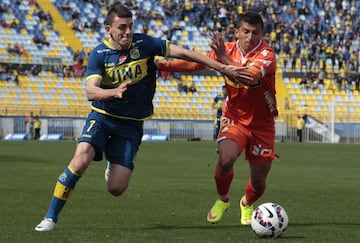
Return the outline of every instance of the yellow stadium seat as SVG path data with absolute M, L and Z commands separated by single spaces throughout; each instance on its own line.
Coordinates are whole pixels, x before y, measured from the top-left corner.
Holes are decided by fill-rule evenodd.
M 157 19 L 155 23 L 158 27 L 162 27 L 163 25 L 163 20 L 162 22 L 159 18 L 158 21 Z

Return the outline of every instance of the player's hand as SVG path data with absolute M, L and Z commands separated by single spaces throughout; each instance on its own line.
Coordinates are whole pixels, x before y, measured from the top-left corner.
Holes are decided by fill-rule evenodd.
M 160 61 L 156 61 L 155 59 L 154 63 L 157 71 L 160 71 L 161 70 L 159 62 Z
M 226 64 L 224 73 L 227 75 L 230 80 L 243 83 L 245 85 L 249 85 L 254 82 L 254 78 L 253 77 L 250 73 L 246 71 L 249 68 L 247 67 L 238 67 L 231 65 L 227 65 Z
M 230 64 L 231 63 L 231 59 L 226 55 L 226 50 L 224 42 L 224 38 L 222 34 L 221 34 L 217 31 L 213 32 L 210 32 L 210 39 L 208 45 L 213 49 L 217 56 L 221 61 L 222 62 L 226 64 Z
M 123 94 L 131 84 L 133 82 L 130 80 L 128 81 L 127 81 L 123 83 L 120 84 L 118 88 L 117 86 L 116 90 L 115 88 L 116 98 L 122 98 L 123 96 Z
M 220 54 L 225 55 L 225 52 L 224 37 L 217 31 L 213 32 L 210 32 L 209 36 L 210 38 L 208 45 L 214 50 L 216 54 Z

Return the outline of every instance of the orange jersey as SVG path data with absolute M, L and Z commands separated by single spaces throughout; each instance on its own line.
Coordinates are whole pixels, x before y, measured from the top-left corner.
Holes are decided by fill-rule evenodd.
M 235 66 L 248 67 L 245 71 L 250 73 L 255 80 L 251 85 L 247 86 L 239 82 L 230 80 L 226 76 L 226 84 L 228 92 L 228 96 L 223 108 L 223 117 L 227 119 L 230 123 L 239 124 L 248 127 L 258 128 L 264 126 L 268 126 L 274 123 L 274 119 L 278 114 L 276 100 L 275 81 L 276 61 L 276 57 L 274 52 L 271 48 L 265 41 L 261 41 L 254 49 L 244 56 L 237 46 L 237 42 L 225 42 L 226 54 L 232 59 L 231 64 Z M 197 63 L 189 62 L 182 60 L 175 60 L 177 61 L 165 62 L 160 63 L 159 68 L 166 71 L 173 72 L 187 72 L 205 69 L 205 66 Z M 213 50 L 207 55 L 215 60 L 219 60 Z
M 223 116 L 232 120 L 245 126 L 260 127 L 265 125 L 269 125 L 269 122 L 274 122 L 274 118 L 278 115 L 276 100 L 275 82 L 276 58 L 274 51 L 270 48 L 268 44 L 263 41 L 261 41 L 257 47 L 244 56 L 238 48 L 236 42 L 226 43 L 226 54 L 233 59 L 232 65 L 248 67 L 247 72 L 250 72 L 255 80 L 251 85 L 246 86 L 239 82 L 234 82 L 226 78 L 226 84 L 228 92 L 228 99 L 223 109 Z

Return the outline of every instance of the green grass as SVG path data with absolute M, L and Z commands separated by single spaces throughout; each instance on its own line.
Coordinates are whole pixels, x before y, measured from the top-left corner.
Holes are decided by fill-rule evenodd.
M 110 195 L 107 191 L 103 174 L 105 162 L 93 162 L 77 185 L 75 192 L 60 215 L 59 221 L 55 230 L 51 232 L 35 232 L 33 228 L 40 221 L 47 209 L 57 177 L 63 170 L 71 158 L 75 148 L 75 141 L 44 142 L 36 141 L 0 141 L 0 242 L 152 242 L 263 242 L 250 229 L 239 225 L 239 214 L 238 201 L 243 194 L 246 181 L 248 177 L 248 166 L 241 155 L 236 164 L 234 179 L 230 194 L 232 205 L 220 223 L 213 225 L 206 223 L 206 215 L 216 198 L 213 174 L 217 157 L 214 142 L 189 142 L 143 143 L 137 157 L 136 168 L 128 190 L 123 196 L 117 198 Z M 359 212 L 360 194 L 360 145 L 330 144 L 278 144 L 275 148 L 282 158 L 278 161 L 274 161 L 272 170 L 268 178 L 267 191 L 257 204 L 269 201 L 280 203 L 286 210 L 289 216 L 289 228 L 278 241 L 283 242 L 360 242 L 360 216 Z

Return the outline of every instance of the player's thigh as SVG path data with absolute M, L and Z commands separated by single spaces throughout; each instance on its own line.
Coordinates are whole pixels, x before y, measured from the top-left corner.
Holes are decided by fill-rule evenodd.
M 95 155 L 95 151 L 91 144 L 90 144 L 86 142 L 79 142 L 76 148 L 75 153 L 72 160 L 71 160 L 69 165 L 72 170 L 78 175 L 82 175 L 93 159 Z
M 224 165 L 232 166 L 236 160 L 240 153 L 239 151 L 239 147 L 236 141 L 232 139 L 225 139 L 218 142 L 219 160 L 220 165 L 226 166 Z
M 112 164 L 116 164 L 121 165 L 131 170 L 135 169 L 134 168 L 134 163 L 135 159 L 138 149 L 138 144 L 131 140 L 130 140 L 123 138 L 118 137 L 116 138 L 112 137 L 109 141 L 109 142 L 105 150 L 106 159 Z
M 250 172 L 252 181 L 264 181 L 266 178 L 271 168 L 272 162 L 275 156 L 274 149 L 274 131 L 271 129 L 265 130 L 267 129 L 261 129 L 257 130 L 251 130 L 252 136 L 251 141 L 249 145 L 249 149 L 247 149 L 245 158 L 249 161 L 250 167 Z
M 248 140 L 249 142 L 250 135 L 248 130 L 242 126 L 233 124 L 224 124 L 222 128 L 218 137 L 218 143 L 220 154 L 220 160 L 231 160 L 235 161 L 237 157 L 241 154 L 243 150 L 247 148 Z
M 102 160 L 102 155 L 105 148 L 110 135 L 111 135 L 111 130 L 107 129 L 108 124 L 111 120 L 111 118 L 99 113 L 92 111 L 87 118 L 81 134 L 78 140 L 79 144 L 85 142 L 89 144 L 94 148 L 95 154 L 92 159 L 96 161 Z
M 137 123 L 119 123 L 116 128 L 117 130 L 111 137 L 106 145 L 105 154 L 108 161 L 112 164 L 118 164 L 128 168 L 128 169 L 133 170 L 134 166 L 135 157 L 137 153 L 142 137 L 142 127 Z
M 249 161 L 251 163 L 255 163 L 272 161 L 276 156 L 274 150 L 275 132 L 273 131 L 275 130 L 262 128 L 262 129 L 251 130 L 251 137 L 250 141 L 246 150 L 245 159 Z

